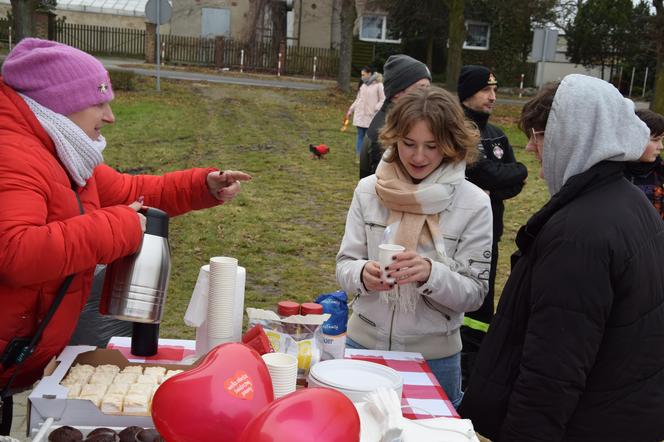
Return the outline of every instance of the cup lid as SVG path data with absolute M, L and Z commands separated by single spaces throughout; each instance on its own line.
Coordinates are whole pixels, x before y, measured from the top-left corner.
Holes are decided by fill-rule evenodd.
M 323 307 L 321 304 L 309 302 L 301 304 L 301 313 L 302 315 L 313 314 L 323 314 Z
M 281 316 L 289 316 L 296 315 L 300 313 L 300 304 L 293 301 L 285 300 L 283 301 L 279 301 L 277 305 L 277 313 Z

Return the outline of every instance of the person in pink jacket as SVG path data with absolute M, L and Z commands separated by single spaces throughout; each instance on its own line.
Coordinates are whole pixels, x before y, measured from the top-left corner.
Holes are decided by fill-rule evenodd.
M 353 125 L 357 127 L 356 155 L 359 157 L 363 140 L 367 130 L 374 116 L 381 108 L 385 99 L 381 75 L 369 66 L 365 66 L 361 72 L 361 83 L 355 100 L 349 108 L 345 115 L 346 120 L 353 114 Z
M 240 182 L 250 180 L 251 176 L 243 172 L 210 168 L 197 168 L 167 173 L 162 176 L 121 174 L 103 163 L 103 152 L 106 142 L 100 131 L 105 125 L 114 123 L 115 117 L 109 105 L 114 96 L 109 74 L 98 60 L 82 51 L 56 42 L 26 37 L 11 51 L 3 63 L 0 84 L 0 306 L 0 406 L 0 436 L 9 434 L 12 417 L 12 394 L 30 387 L 41 375 L 48 361 L 62 350 L 69 340 L 88 297 L 95 267 L 99 263 L 106 264 L 136 252 L 140 246 L 146 221 L 138 211 L 144 205 L 159 208 L 174 216 L 193 210 L 213 207 L 233 199 L 240 190 Z M 32 339 L 60 289 L 66 292 L 33 351 L 25 357 L 17 354 L 18 345 L 27 348 L 23 343 Z

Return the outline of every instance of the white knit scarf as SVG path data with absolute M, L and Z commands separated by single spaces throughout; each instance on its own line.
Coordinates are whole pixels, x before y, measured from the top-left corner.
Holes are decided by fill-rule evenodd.
M 43 106 L 27 96 L 20 94 L 35 115 L 42 126 L 54 142 L 58 156 L 73 180 L 78 186 L 83 187 L 91 176 L 95 167 L 103 162 L 102 152 L 106 146 L 106 140 L 101 134 L 97 140 L 92 139 L 77 125 L 64 115 L 55 112 Z
M 383 205 L 390 210 L 388 225 L 399 225 L 394 240 L 395 244 L 403 245 L 407 251 L 416 251 L 419 245 L 425 250 L 435 249 L 437 261 L 446 263 L 447 259 L 439 227 L 439 214 L 448 207 L 465 176 L 465 162 L 451 163 L 444 163 L 418 184 L 414 184 L 405 169 L 396 161 L 389 163 L 381 161 L 376 171 L 377 182 L 376 191 Z M 416 284 L 407 284 L 401 286 L 397 285 L 391 291 L 381 293 L 381 298 L 386 301 L 396 297 L 399 310 L 410 312 L 415 310 L 419 297 Z

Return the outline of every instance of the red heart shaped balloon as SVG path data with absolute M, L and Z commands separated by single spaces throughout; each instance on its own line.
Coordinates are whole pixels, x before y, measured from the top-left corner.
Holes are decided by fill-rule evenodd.
M 159 386 L 154 396 L 152 404 L 152 418 L 159 433 L 169 442 L 216 442 L 221 440 L 231 442 L 236 441 L 249 421 L 274 400 L 271 378 L 265 363 L 256 351 L 242 344 L 234 343 L 226 343 L 218 346 L 211 350 L 196 367 L 172 377 Z
M 360 418 L 354 405 L 346 396 L 335 390 L 324 388 L 307 388 L 289 394 L 271 403 L 248 423 L 238 442 L 358 442 L 360 438 Z

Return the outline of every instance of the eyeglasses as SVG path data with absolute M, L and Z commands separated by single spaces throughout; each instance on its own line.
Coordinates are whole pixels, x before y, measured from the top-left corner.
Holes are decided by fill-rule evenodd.
M 546 132 L 544 131 L 535 131 L 535 129 L 533 128 L 531 128 L 531 140 L 535 142 L 537 141 L 537 135 L 542 135 Z

